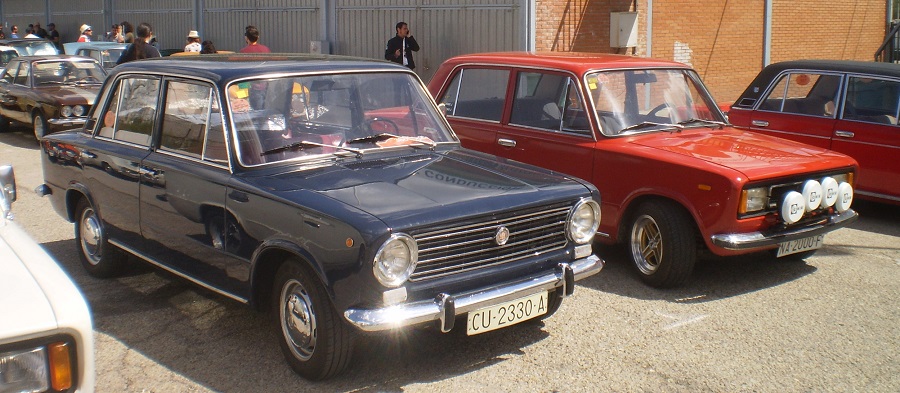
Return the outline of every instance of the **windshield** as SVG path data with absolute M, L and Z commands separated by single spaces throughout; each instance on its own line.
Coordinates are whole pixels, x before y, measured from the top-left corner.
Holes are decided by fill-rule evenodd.
M 586 81 L 591 99 L 597 112 L 598 121 L 605 135 L 613 135 L 662 130 L 678 130 L 688 127 L 720 126 L 725 120 L 711 98 L 692 71 L 679 69 L 674 70 L 658 69 L 634 70 L 610 71 L 590 73 L 586 75 Z
M 33 63 L 33 77 L 35 86 L 60 84 L 97 84 L 102 83 L 106 75 L 105 71 L 101 68 L 97 62 L 91 61 L 41 61 Z
M 13 45 L 22 56 L 39 55 L 55 55 L 60 54 L 55 47 L 50 41 L 39 41 L 17 43 Z
M 457 141 L 434 108 L 430 98 L 416 78 L 406 73 L 361 73 L 351 74 L 296 76 L 272 79 L 243 81 L 228 86 L 228 101 L 242 165 L 250 166 L 292 159 L 346 154 L 359 155 L 374 149 L 401 148 L 434 148 L 437 143 Z

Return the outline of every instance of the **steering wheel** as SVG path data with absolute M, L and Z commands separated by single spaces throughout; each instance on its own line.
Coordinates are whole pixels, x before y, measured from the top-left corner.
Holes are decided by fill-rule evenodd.
M 648 112 L 646 116 L 651 117 L 649 116 L 656 117 L 661 117 L 657 115 L 657 113 L 664 109 L 669 108 L 669 107 L 668 103 L 663 103 L 657 106 Z
M 397 124 L 392 120 L 385 118 L 374 117 L 365 121 L 366 127 L 373 132 L 377 131 L 372 127 L 376 123 L 382 123 L 392 126 L 393 130 L 392 134 L 396 135 L 399 134 L 399 128 Z M 380 132 L 384 132 L 388 130 L 384 130 Z

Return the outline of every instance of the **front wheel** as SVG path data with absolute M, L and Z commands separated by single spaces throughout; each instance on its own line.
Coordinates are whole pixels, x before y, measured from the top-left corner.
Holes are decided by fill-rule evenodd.
M 651 201 L 640 204 L 631 223 L 629 245 L 631 258 L 642 280 L 649 285 L 655 287 L 673 287 L 684 283 L 690 276 L 697 258 L 697 250 L 695 242 L 695 233 L 690 216 L 677 204 L 663 201 Z
M 127 257 L 121 250 L 110 244 L 100 219 L 92 205 L 85 198 L 81 198 L 78 203 L 76 209 L 75 234 L 75 240 L 79 247 L 79 254 L 82 265 L 89 274 L 96 277 L 103 278 L 114 276 L 122 269 Z
M 333 376 L 346 369 L 351 357 L 353 342 L 351 327 L 341 317 L 329 300 L 327 293 L 310 269 L 306 268 L 297 260 L 288 260 L 278 269 L 273 290 L 272 315 L 274 319 L 277 332 L 281 338 L 280 345 L 285 358 L 295 372 L 310 380 L 322 380 Z
M 33 120 L 33 130 L 36 139 L 39 143 L 48 132 L 48 124 L 45 117 L 40 111 L 34 113 Z

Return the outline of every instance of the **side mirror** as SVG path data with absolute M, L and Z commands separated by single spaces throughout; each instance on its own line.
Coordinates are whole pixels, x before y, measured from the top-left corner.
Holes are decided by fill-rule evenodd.
M 7 217 L 11 209 L 11 205 L 16 199 L 16 188 L 14 171 L 12 165 L 4 165 L 0 167 L 0 216 Z

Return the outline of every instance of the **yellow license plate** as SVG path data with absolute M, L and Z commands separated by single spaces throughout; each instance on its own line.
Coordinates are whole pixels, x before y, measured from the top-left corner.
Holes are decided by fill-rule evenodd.
M 512 325 L 545 314 L 548 306 L 548 291 L 539 293 L 496 305 L 479 309 L 468 313 L 467 318 L 467 335 L 474 335 L 483 333 Z

